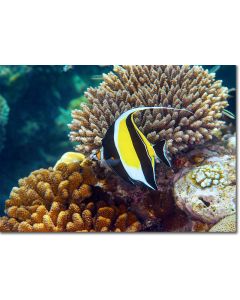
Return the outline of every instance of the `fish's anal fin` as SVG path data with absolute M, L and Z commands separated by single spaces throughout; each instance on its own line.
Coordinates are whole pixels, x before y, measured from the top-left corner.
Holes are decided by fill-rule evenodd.
M 159 141 L 154 145 L 153 146 L 156 156 L 166 165 L 169 167 L 171 167 L 171 163 L 169 158 L 167 154 L 167 149 L 166 140 L 162 140 L 160 141 Z

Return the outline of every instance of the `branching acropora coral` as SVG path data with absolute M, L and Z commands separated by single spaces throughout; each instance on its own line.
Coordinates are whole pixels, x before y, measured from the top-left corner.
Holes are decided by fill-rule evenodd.
M 42 169 L 32 172 L 29 177 L 19 180 L 19 187 L 13 189 L 10 195 L 10 199 L 6 201 L 6 210 L 7 216 L 0 218 L 0 231 L 35 232 L 66 232 L 64 231 L 79 232 L 98 231 L 103 232 L 110 231 L 121 232 L 125 231 L 130 232 L 140 231 L 141 225 L 134 214 L 128 211 L 126 205 L 108 200 L 105 201 L 95 200 L 93 195 L 93 186 L 99 184 L 98 180 L 94 175 L 87 163 L 84 161 L 80 164 L 79 162 L 69 163 L 59 162 L 54 169 Z
M 5 136 L 5 127 L 7 123 L 8 120 L 9 108 L 5 99 L 0 95 L 0 153 L 1 151 L 2 150 Z
M 220 120 L 222 115 L 222 111 L 227 105 L 228 89 L 222 86 L 222 81 L 215 81 L 215 73 L 211 74 L 206 70 L 199 66 L 190 67 L 188 66 L 118 66 L 114 67 L 114 71 L 103 76 L 104 80 L 98 88 L 89 88 L 85 94 L 91 105 L 82 104 L 82 110 L 73 110 L 72 114 L 73 120 L 69 126 L 71 130 L 70 135 L 71 140 L 79 143 L 75 150 L 83 153 L 88 154 L 101 147 L 101 142 L 109 127 L 119 116 L 119 115 L 133 107 L 146 106 L 160 106 L 178 108 L 184 108 L 191 111 L 193 115 L 185 111 L 163 110 L 148 110 L 144 113 L 137 113 L 135 119 L 136 123 L 142 131 L 152 143 L 162 139 L 166 139 L 169 152 L 174 154 L 180 151 L 188 149 L 192 144 L 202 144 L 206 141 L 211 140 L 214 134 L 222 128 L 224 122 Z

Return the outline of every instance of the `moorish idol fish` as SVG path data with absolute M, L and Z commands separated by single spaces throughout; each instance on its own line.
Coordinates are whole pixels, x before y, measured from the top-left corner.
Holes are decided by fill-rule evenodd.
M 149 109 L 159 109 L 187 111 L 193 113 L 185 109 L 179 109 L 163 107 L 141 107 L 128 110 L 118 117 L 118 119 L 111 125 L 102 141 L 102 147 L 100 151 L 97 155 L 97 158 L 105 161 L 110 168 L 127 182 L 134 184 L 142 184 L 153 190 L 157 190 L 155 175 L 155 159 L 157 157 L 168 166 L 172 166 L 167 155 L 166 142 L 165 140 L 161 140 L 154 145 L 152 145 L 138 128 L 134 121 L 134 113 Z

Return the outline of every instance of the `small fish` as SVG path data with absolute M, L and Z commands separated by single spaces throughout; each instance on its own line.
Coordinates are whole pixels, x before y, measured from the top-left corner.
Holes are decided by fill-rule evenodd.
M 66 72 L 72 69 L 73 69 L 73 65 L 64 65 L 63 68 L 63 72 Z
M 93 75 L 92 77 L 91 75 L 91 80 L 98 81 L 102 81 L 103 80 L 103 76 L 101 75 Z
M 211 73 L 215 73 L 219 70 L 221 66 L 220 65 L 216 65 L 209 70 L 210 75 Z
M 179 109 L 163 107 L 141 107 L 128 110 L 118 117 L 118 119 L 111 125 L 102 141 L 102 147 L 99 153 L 95 154 L 97 158 L 105 161 L 108 166 L 127 182 L 134 184 L 142 184 L 153 190 L 157 190 L 155 174 L 155 161 L 157 157 L 168 166 L 171 167 L 170 160 L 167 155 L 166 141 L 164 140 L 159 141 L 154 145 L 152 145 L 138 128 L 134 121 L 134 113 L 149 109 L 158 109 L 175 110 L 192 112 L 185 109 Z
M 234 88 L 230 88 L 228 91 L 228 96 L 229 94 L 228 98 L 236 98 L 236 89 Z
M 230 111 L 225 109 L 222 110 L 224 111 L 222 111 L 224 115 L 232 119 L 235 119 L 235 115 Z

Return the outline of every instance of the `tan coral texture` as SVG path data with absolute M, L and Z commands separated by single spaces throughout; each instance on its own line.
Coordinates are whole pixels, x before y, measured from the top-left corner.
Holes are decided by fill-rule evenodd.
M 135 232 L 141 230 L 141 225 L 134 214 L 128 211 L 127 207 L 122 203 L 108 202 L 111 200 L 102 201 L 98 200 L 94 201 L 93 186 L 98 184 L 97 179 L 87 166 L 82 167 L 79 163 L 69 163 L 71 164 L 60 163 L 55 170 L 51 169 L 41 169 L 30 174 L 30 176 L 20 180 L 18 189 L 14 187 L 10 195 L 10 199 L 6 201 L 6 208 L 7 216 L 0 218 L 0 231 L 31 232 L 105 232 L 109 231 L 122 232 Z
M 236 232 L 237 219 L 236 214 L 232 214 L 232 215 L 226 217 L 221 220 L 210 229 L 209 232 Z
M 104 76 L 104 80 L 98 88 L 89 88 L 85 94 L 89 101 L 89 104 L 82 104 L 81 110 L 74 110 L 72 113 L 73 121 L 69 126 L 71 130 L 70 135 L 71 141 L 78 142 L 77 151 L 88 154 L 97 150 L 101 147 L 101 142 L 109 127 L 122 113 L 134 107 L 147 106 L 160 106 L 176 108 L 184 108 L 192 112 L 168 110 L 148 110 L 143 113 L 136 114 L 135 120 L 137 124 L 142 131 L 152 143 L 165 138 L 167 141 L 168 150 L 173 154 L 183 150 L 187 150 L 192 144 L 202 144 L 206 141 L 211 140 L 214 134 L 221 129 L 224 123 L 220 119 L 222 116 L 222 111 L 227 105 L 228 89 L 222 86 L 222 82 L 215 79 L 215 73 L 210 73 L 199 66 L 144 66 L 115 66 L 113 71 Z

